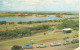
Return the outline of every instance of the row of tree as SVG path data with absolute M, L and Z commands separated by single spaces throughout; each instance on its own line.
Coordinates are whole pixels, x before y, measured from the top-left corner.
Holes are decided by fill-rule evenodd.
M 69 28 L 71 28 L 75 30 L 79 30 L 79 20 L 69 20 L 65 19 L 60 21 L 62 22 L 62 23 L 58 25 L 57 26 L 58 29 Z
M 0 25 L 8 23 L 5 21 L 0 21 Z
M 39 23 L 51 22 L 61 22 L 58 20 L 48 20 L 44 21 L 34 21 L 22 22 L 18 22 L 18 24 L 28 24 Z
M 0 31 L 0 35 L 1 39 L 2 39 L 6 38 L 4 39 L 9 38 L 14 38 L 27 36 L 31 36 L 31 35 L 36 33 L 33 31 L 39 32 L 37 31 L 44 30 L 42 31 L 46 30 L 50 30 L 48 29 L 52 28 L 48 25 L 42 25 L 38 26 L 29 28 L 25 28 L 12 30 L 4 31 Z

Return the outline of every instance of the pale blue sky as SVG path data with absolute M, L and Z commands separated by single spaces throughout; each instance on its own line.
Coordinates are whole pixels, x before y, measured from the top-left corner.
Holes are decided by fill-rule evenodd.
M 79 5 L 79 0 L 0 0 L 0 11 L 37 11 L 35 10 L 40 11 L 54 11 L 52 12 L 57 11 L 78 11 L 79 7 L 78 9 Z

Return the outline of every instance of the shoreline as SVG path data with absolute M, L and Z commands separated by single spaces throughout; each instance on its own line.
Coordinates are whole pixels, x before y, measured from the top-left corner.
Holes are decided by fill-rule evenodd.
M 57 19 L 54 19 L 52 20 L 51 18 L 50 20 L 31 20 L 31 23 L 33 21 L 34 22 L 40 21 L 43 22 L 43 21 L 54 21 L 54 20 L 70 19 L 70 18 L 78 18 L 78 17 L 61 17 Z M 29 21 L 16 21 L 16 22 L 29 22 Z M 18 18 L 18 17 L 9 17 L 9 18 Z M 10 21 L 6 21 L 6 22 L 10 22 Z M 24 18 L 23 16 L 22 18 Z M 57 18 L 57 17 L 54 17 Z M 12 21 L 15 22 L 15 21 Z M 8 17 L 7 17 L 8 18 Z M 20 18 L 20 17 L 19 17 Z
M 47 17 L 52 16 L 56 18 L 60 18 L 55 16 L 57 15 L 50 15 L 44 16 L 36 15 L 38 16 L 31 15 L 33 16 L 16 16 L 4 17 L 0 17 L 1 18 L 12 18 L 23 17 Z M 66 16 L 62 15 L 61 17 L 68 17 L 70 16 Z M 75 16 L 74 14 L 73 17 Z M 78 16 L 79 16 L 79 15 L 78 14 Z M 77 17 L 77 16 L 76 15 L 76 17 Z

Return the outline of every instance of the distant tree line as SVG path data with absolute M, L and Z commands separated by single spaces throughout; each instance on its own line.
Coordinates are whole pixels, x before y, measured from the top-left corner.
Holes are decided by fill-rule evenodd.
M 21 13 L 17 12 L 8 12 L 2 13 L 4 12 L 0 13 L 0 17 L 23 17 L 32 16 L 34 14 L 47 16 L 48 15 L 57 15 L 57 17 L 61 17 L 60 16 L 59 14 L 68 15 L 80 15 L 77 13 L 73 13 L 69 12 L 59 13 L 60 12 L 56 13 L 51 12 L 50 14 L 50 12 L 44 13 L 46 12 L 41 13 L 43 12 L 39 13 L 41 12 L 35 13 L 31 12 L 33 13 L 29 12 L 31 13 L 27 12 L 19 12 Z
M 60 22 L 60 20 L 48 20 L 44 21 L 33 21 L 21 22 L 16 22 L 19 24 L 29 24 L 40 23 L 51 22 Z M 12 22 L 0 21 L 0 25 L 4 24 L 8 24 L 6 23 L 10 24 L 14 24 L 14 22 Z
M 48 20 L 44 21 L 34 21 L 22 22 L 18 22 L 18 24 L 29 24 L 40 23 L 51 22 L 60 22 L 60 20 Z

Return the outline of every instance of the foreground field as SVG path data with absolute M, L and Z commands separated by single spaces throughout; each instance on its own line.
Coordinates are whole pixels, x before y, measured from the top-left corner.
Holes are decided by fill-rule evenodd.
M 72 50 L 78 47 L 79 47 L 79 43 L 66 45 L 57 46 L 51 47 L 50 44 L 52 42 L 45 42 L 47 43 L 43 43 L 45 44 L 49 47 L 43 48 L 36 48 L 36 45 L 38 44 L 34 44 L 33 47 L 35 48 L 31 49 L 23 49 L 26 50 Z M 1 47 L 0 50 L 11 50 L 11 47 L 13 46 L 8 46 L 4 47 Z M 59 41 L 61 43 L 63 43 L 63 40 L 56 40 Z M 72 38 L 68 39 L 70 40 L 74 39 Z
M 10 50 L 13 45 L 21 45 L 22 46 L 26 44 L 32 44 L 32 42 L 30 40 L 33 39 L 34 41 L 33 41 L 34 45 L 33 46 L 34 46 L 34 49 L 29 49 L 29 50 L 49 50 L 50 49 L 50 50 L 53 50 L 54 49 L 54 50 L 59 50 L 60 49 L 60 50 L 65 50 L 66 49 L 66 50 L 72 50 L 78 47 L 78 44 L 70 44 L 70 45 L 63 46 L 63 45 L 57 47 L 50 47 L 50 42 L 52 42 L 52 41 L 59 41 L 60 42 L 60 41 L 63 41 L 63 38 L 65 38 L 65 37 L 69 37 L 70 39 L 74 39 L 74 37 L 75 35 L 78 35 L 79 32 L 78 32 L 78 29 L 74 29 L 72 30 L 72 33 L 69 33 L 69 34 L 63 33 L 63 31 L 62 30 L 65 27 L 65 28 L 71 27 L 71 28 L 78 28 L 78 22 L 77 21 L 75 22 L 75 21 L 72 21 L 72 22 L 69 21 L 70 23 L 68 23 L 68 21 L 66 20 L 67 22 L 66 22 L 62 24 L 62 22 L 44 22 L 44 23 L 33 23 L 33 24 L 18 24 L 18 25 L 12 25 L 12 24 L 9 25 L 10 24 L 0 25 L 1 26 L 0 29 L 5 29 L 5 30 L 15 30 L 17 28 L 23 27 L 25 25 L 25 26 L 31 26 L 31 27 L 41 26 L 41 25 L 50 25 L 50 28 L 55 28 L 53 30 L 47 30 L 45 29 L 45 30 L 40 29 L 40 30 L 36 30 L 37 33 L 33 34 L 33 35 L 28 37 L 28 36 L 23 36 L 23 38 L 17 38 L 17 39 L 13 39 L 11 38 L 12 40 L 7 40 L 8 41 L 4 40 L 4 41 L 0 42 L 0 50 Z M 44 43 L 49 46 L 47 48 L 40 48 L 40 49 L 36 48 L 36 45 L 40 43 Z M 57 29 L 57 27 L 55 26 L 60 25 L 59 27 L 61 27 L 61 25 L 60 24 L 62 24 L 63 27 L 62 29 Z M 52 40 L 41 41 L 46 39 L 52 39 Z M 47 33 L 47 35 L 44 35 L 44 33 Z M 74 23 L 76 23 L 76 25 Z M 26 50 L 28 50 L 27 48 Z M 71 24 L 73 24 L 71 25 Z M 68 26 L 66 27 L 66 26 Z M 76 26 L 74 27 L 74 26 Z M 22 30 L 22 28 L 21 29 Z M 14 32 L 13 33 L 14 34 Z M 65 20 L 64 20 L 65 21 Z M 67 23 L 67 24 L 66 24 Z M 27 27 L 26 27 L 27 28 Z M 38 27 L 37 27 L 38 28 Z M 28 30 L 29 31 L 29 30 Z M 41 30 L 42 30 L 42 31 Z M 7 33 L 8 34 L 8 33 Z M 23 33 L 22 33 L 23 34 Z M 5 35 L 6 36 L 6 35 Z M 8 36 L 9 37 L 9 36 Z M 78 38 L 78 37 L 77 37 Z M 53 38 L 53 39 L 52 38 Z
M 10 50 L 10 47 L 14 45 L 20 45 L 31 44 L 31 43 L 30 39 L 34 39 L 34 44 L 43 43 L 49 42 L 57 40 L 63 40 L 63 38 L 67 37 L 72 38 L 76 35 L 78 35 L 78 32 L 73 31 L 73 32 L 69 34 L 65 34 L 61 32 L 56 32 L 58 33 L 55 32 L 51 34 L 45 35 L 40 35 L 36 36 L 26 37 L 20 39 L 10 40 L 6 42 L 4 41 L 5 42 L 0 42 L 0 49 L 3 50 L 8 49 L 6 50 Z M 46 39 L 50 39 L 51 38 L 56 38 L 56 39 L 44 41 L 40 41 Z M 5 49 L 4 49 L 4 48 L 5 48 Z

